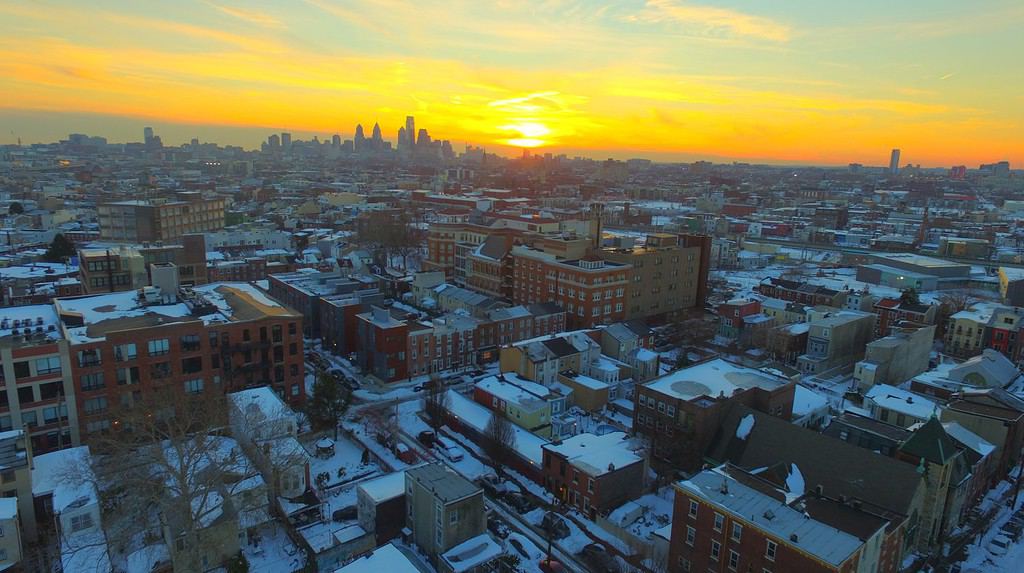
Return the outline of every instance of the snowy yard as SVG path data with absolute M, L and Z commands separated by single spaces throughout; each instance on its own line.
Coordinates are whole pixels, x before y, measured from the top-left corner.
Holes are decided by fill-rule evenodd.
M 315 485 L 318 474 L 326 473 L 328 477 L 326 484 L 322 489 L 330 489 L 359 478 L 378 474 L 382 471 L 379 466 L 372 461 L 364 465 L 362 462 L 364 450 L 360 445 L 340 435 L 338 440 L 333 440 L 332 436 L 328 435 L 317 439 L 306 441 L 303 445 L 309 455 L 310 465 L 310 478 Z M 326 445 L 333 446 L 333 453 L 329 454 L 325 453 L 317 454 L 327 450 Z
M 286 533 L 283 527 L 275 523 L 271 523 L 259 529 L 253 540 L 255 544 L 245 545 L 242 549 L 249 564 L 249 571 L 259 571 L 292 572 L 302 570 L 305 566 L 305 553 L 299 550 Z

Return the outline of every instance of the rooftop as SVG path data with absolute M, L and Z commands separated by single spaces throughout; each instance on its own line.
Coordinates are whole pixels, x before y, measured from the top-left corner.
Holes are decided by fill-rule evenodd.
M 394 545 L 389 543 L 361 557 L 338 569 L 333 573 L 418 573 L 419 569 L 398 549 Z
M 642 461 L 634 452 L 634 448 L 625 432 L 611 432 L 603 435 L 589 434 L 579 434 L 566 439 L 559 444 L 547 444 L 543 448 L 567 459 L 571 464 L 588 475 L 597 477 Z
M 938 411 L 938 404 L 921 395 L 886 384 L 879 384 L 872 387 L 865 395 L 865 400 L 870 400 L 880 407 L 912 416 L 921 420 L 926 420 Z
M 183 322 L 201 320 L 206 325 L 220 323 L 253 320 L 270 316 L 299 318 L 299 315 L 268 297 L 263 291 L 248 283 L 214 283 L 195 287 L 194 292 L 198 297 L 186 298 L 184 302 L 148 303 L 137 291 L 127 291 L 62 299 L 55 300 L 55 306 L 65 325 L 68 338 L 74 343 L 84 343 L 103 340 L 108 332 L 149 328 L 172 322 Z
M 439 499 L 445 503 L 450 503 L 481 493 L 482 489 L 439 463 L 433 463 L 420 466 L 406 471 L 407 481 L 412 481 L 418 483 L 424 488 L 430 491 Z
M 493 540 L 489 534 L 485 533 L 471 538 L 447 551 L 441 557 L 454 573 L 463 573 L 497 558 L 504 553 L 502 547 Z
M 858 550 L 862 544 L 861 540 L 850 534 L 811 518 L 805 513 L 787 505 L 783 493 L 766 491 L 767 487 L 755 489 L 732 476 L 726 465 L 718 468 L 703 471 L 689 479 L 679 482 L 678 487 L 686 493 L 697 497 L 740 518 L 775 537 L 791 544 L 821 560 L 838 567 Z
M 787 379 L 758 370 L 742 366 L 720 358 L 716 358 L 668 374 L 645 384 L 646 388 L 683 400 L 691 400 L 703 396 L 714 398 L 721 396 L 728 397 L 739 391 L 755 388 L 771 391 L 789 383 Z

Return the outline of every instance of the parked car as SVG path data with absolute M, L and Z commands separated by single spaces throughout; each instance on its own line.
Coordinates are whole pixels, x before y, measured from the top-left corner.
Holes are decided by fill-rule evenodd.
M 570 535 L 570 529 L 562 517 L 552 512 L 547 512 L 542 520 L 541 527 L 544 531 L 550 532 L 552 537 L 555 539 L 562 539 Z
M 507 504 L 521 514 L 527 513 L 535 508 L 535 506 L 527 497 L 520 493 L 511 492 L 504 495 L 504 499 Z
M 497 475 L 489 473 L 481 476 L 477 480 L 478 484 L 483 488 L 486 494 L 496 497 L 499 497 L 509 492 L 508 485 L 497 476 Z
M 585 562 L 591 566 L 593 571 L 600 573 L 620 573 L 621 571 L 617 562 L 613 556 L 609 553 L 603 545 L 596 543 L 591 543 L 584 547 L 580 554 Z
M 436 434 L 432 431 L 427 430 L 425 431 L 421 431 L 418 435 L 418 439 L 424 446 L 429 448 L 433 446 L 433 445 L 436 440 Z
M 357 507 L 353 505 L 340 509 L 334 511 L 332 515 L 332 520 L 336 522 L 340 522 L 353 520 L 358 517 Z
M 988 552 L 994 556 L 1002 556 L 1006 554 L 1012 544 L 1012 541 L 1004 535 L 997 535 L 988 543 Z
M 442 384 L 442 380 L 432 378 L 420 384 L 415 385 L 413 388 L 414 391 L 430 390 L 436 386 Z
M 447 439 L 437 435 L 434 446 L 439 452 L 442 455 L 452 462 L 457 462 L 463 460 L 463 452 L 454 443 Z

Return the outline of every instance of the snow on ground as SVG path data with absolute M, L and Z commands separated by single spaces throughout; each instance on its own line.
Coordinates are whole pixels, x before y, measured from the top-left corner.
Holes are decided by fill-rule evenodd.
M 627 503 L 610 513 L 608 517 L 609 521 L 624 528 L 640 539 L 649 539 L 653 532 L 670 524 L 672 520 L 674 501 L 674 491 L 672 487 L 663 487 L 657 492 L 644 495 L 637 499 Z M 626 522 L 626 516 L 633 514 L 636 507 L 643 508 L 640 517 L 630 522 Z
M 372 461 L 365 465 L 362 464 L 364 448 L 341 434 L 336 441 L 329 435 L 308 441 L 303 444 L 309 456 L 310 468 L 310 478 L 315 482 L 317 476 L 322 473 L 328 473 L 328 481 L 324 489 L 329 489 L 360 478 L 381 473 L 380 467 Z M 316 444 L 332 442 L 334 446 L 334 453 L 328 457 L 317 456 L 318 449 Z
M 283 526 L 271 521 L 271 523 L 258 529 L 255 536 L 252 540 L 255 543 L 242 546 L 243 553 L 248 561 L 250 571 L 296 572 L 305 568 L 305 553 L 299 550 L 288 536 Z
M 541 573 L 539 566 L 540 561 L 546 557 L 546 548 L 540 548 L 532 542 L 526 537 L 513 531 L 506 540 L 501 541 L 507 553 L 519 556 L 521 560 L 519 570 L 523 573 Z
M 999 507 L 993 519 L 989 523 L 989 527 L 970 544 L 964 548 L 966 557 L 961 563 L 961 570 L 965 572 L 976 571 L 995 572 L 1008 572 L 1020 570 L 1020 564 L 1024 558 L 1024 538 L 1011 544 L 1007 552 L 1003 555 L 994 555 L 990 550 L 990 542 L 1000 534 L 999 528 L 1011 518 L 1014 511 L 1021 511 L 1024 506 L 1024 496 L 1020 496 L 1014 508 L 1003 506 Z M 989 510 L 1003 498 L 1012 487 L 1009 482 L 1003 481 L 990 491 L 979 505 L 979 510 L 983 513 Z

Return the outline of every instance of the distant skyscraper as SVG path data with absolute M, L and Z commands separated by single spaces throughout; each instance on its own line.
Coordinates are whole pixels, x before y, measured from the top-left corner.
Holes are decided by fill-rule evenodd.
M 400 151 L 404 151 L 410 147 L 408 142 L 406 140 L 406 131 L 404 127 L 400 127 L 398 131 L 397 142 L 397 146 Z
M 332 146 L 337 147 L 341 146 L 341 140 L 340 135 L 336 134 L 335 133 L 332 137 Z
M 291 144 L 291 134 L 284 131 L 281 135 L 281 143 L 282 147 L 286 149 L 286 150 L 290 148 Z
M 891 153 L 889 168 L 890 173 L 894 175 L 898 173 L 899 169 L 900 155 L 900 149 L 893 149 Z
M 383 146 L 383 141 L 381 129 L 379 123 L 375 123 L 372 132 L 372 148 L 375 150 L 380 150 Z
M 268 147 L 272 149 L 276 149 L 280 147 L 280 138 L 278 134 L 273 134 L 268 137 Z
M 415 139 L 416 135 L 415 126 L 415 121 L 413 116 L 406 116 L 405 130 L 406 136 L 410 139 L 407 143 L 411 146 L 414 146 L 416 142 Z
M 149 144 L 153 138 L 154 133 L 152 127 L 144 127 L 144 143 Z
M 365 147 L 365 137 L 362 125 L 361 124 L 357 124 L 354 137 L 354 151 L 358 153 L 363 151 Z
M 431 143 L 431 139 L 426 129 L 420 129 L 416 138 L 415 144 L 419 147 L 428 147 Z

